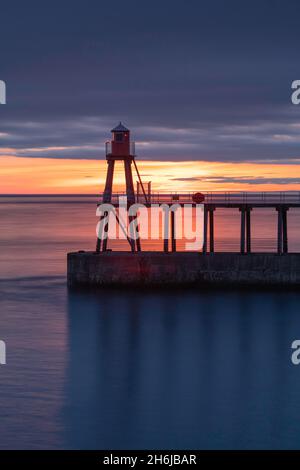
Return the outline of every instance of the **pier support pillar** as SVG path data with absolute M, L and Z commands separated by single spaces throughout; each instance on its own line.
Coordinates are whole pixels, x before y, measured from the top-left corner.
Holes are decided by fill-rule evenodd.
M 247 206 L 246 213 L 246 243 L 247 253 L 251 253 L 251 212 L 252 208 L 248 207 Z
M 139 235 L 139 230 L 138 219 L 137 215 L 133 215 L 135 216 L 129 216 L 130 232 L 131 230 L 130 237 L 130 241 L 131 251 L 133 252 L 137 251 L 141 251 L 141 243 Z
M 208 232 L 208 210 L 205 204 L 204 207 L 204 224 L 203 231 L 204 229 L 203 238 L 203 253 L 206 254 L 207 252 L 207 238 Z
M 169 211 L 167 210 L 168 211 L 164 211 L 163 232 L 163 242 L 164 252 L 167 253 L 168 253 L 169 240 Z
M 136 247 L 137 251 L 140 252 L 141 250 L 141 242 L 139 234 L 139 226 L 137 225 L 136 231 L 137 231 Z M 137 223 L 138 224 L 138 221 Z
M 103 224 L 103 220 L 104 216 L 105 215 L 101 216 L 99 223 L 99 232 L 97 234 L 96 249 L 96 253 L 99 253 L 101 250 L 101 245 L 103 237 L 103 231 L 104 229 Z
M 175 211 L 173 210 L 171 210 L 171 248 L 172 252 L 176 252 L 176 242 L 175 225 Z
M 240 251 L 241 255 L 246 253 L 244 252 L 251 253 L 251 212 L 252 208 L 248 206 L 243 206 L 239 209 L 241 213 L 241 226 L 240 247 Z
M 102 251 L 106 251 L 107 250 L 108 232 L 109 212 L 104 212 L 104 218 L 106 218 L 107 219 L 105 225 L 104 223 L 103 231 L 101 235 L 102 237 L 103 235 L 102 245 Z
M 282 216 L 282 206 L 281 208 L 280 206 L 276 208 L 276 210 L 278 214 L 277 233 L 277 252 L 278 254 L 282 254 L 283 245 L 282 230 L 282 221 L 283 223 Z
M 209 233 L 210 249 L 210 253 L 214 253 L 214 212 L 215 208 L 214 206 L 210 206 L 209 209 Z
M 284 253 L 288 253 L 288 240 L 287 219 L 287 212 L 290 208 L 282 206 L 277 206 L 276 209 L 278 214 L 277 241 L 277 253 L 280 254 Z
M 282 215 L 282 220 L 283 238 L 283 253 L 288 253 L 288 239 L 287 220 L 287 214 L 288 208 L 283 208 Z
M 246 208 L 242 207 L 239 209 L 241 213 L 241 228 L 240 245 L 240 253 L 243 254 L 245 253 L 245 209 Z

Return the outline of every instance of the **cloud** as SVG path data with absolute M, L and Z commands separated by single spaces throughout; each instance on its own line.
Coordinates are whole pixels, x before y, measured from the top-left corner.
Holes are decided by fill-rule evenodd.
M 136 140 L 136 149 L 139 158 L 144 159 L 168 160 L 179 161 L 183 160 L 226 161 L 238 162 L 247 161 L 275 161 L 279 163 L 286 163 L 290 161 L 298 161 L 300 157 L 299 145 L 300 141 L 298 125 L 300 121 L 296 120 L 291 122 L 258 122 L 249 124 L 212 126 L 206 127 L 174 128 L 150 126 L 138 126 L 132 130 L 132 138 Z M 75 119 L 48 121 L 8 121 L 3 124 L 0 139 L 0 155 L 6 155 L 8 148 L 10 154 L 20 157 L 35 157 L 77 159 L 105 159 L 104 142 L 110 138 L 110 130 L 116 121 L 94 116 Z
M 211 177 L 192 177 L 172 178 L 172 181 L 190 182 L 194 182 L 198 181 L 210 183 L 229 183 L 246 184 L 255 185 L 278 184 L 276 185 L 300 184 L 300 177 L 296 178 L 292 177 L 286 177 L 282 178 L 278 177 L 232 177 L 216 176 Z
M 34 0 L 16 4 L 13 0 L 2 7 L 3 19 L 0 32 L 0 43 L 6 45 L 1 52 L 1 72 L 7 84 L 7 105 L 0 108 L 0 151 L 9 146 L 17 157 L 32 156 L 73 159 L 93 159 L 104 158 L 103 144 L 108 138 L 111 127 L 121 119 L 134 131 L 140 158 L 161 160 L 252 161 L 273 161 L 299 160 L 299 145 L 300 107 L 294 106 L 290 102 L 291 82 L 299 77 L 299 68 L 296 60 L 300 34 L 298 22 L 300 5 L 296 0 L 290 0 L 289 4 L 282 2 L 263 2 L 256 0 L 246 4 L 237 0 L 202 2 L 191 0 L 187 4 L 179 0 L 154 0 L 150 3 L 131 0 L 124 9 L 124 1 L 114 0 L 114 9 L 109 2 L 89 1 L 89 8 L 82 8 L 82 2 L 74 1 L 59 2 L 55 0 L 38 5 Z

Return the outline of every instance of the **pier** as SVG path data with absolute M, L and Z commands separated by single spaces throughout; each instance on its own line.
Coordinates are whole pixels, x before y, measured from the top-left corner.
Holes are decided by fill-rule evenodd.
M 204 236 L 203 253 L 214 253 L 215 228 L 214 225 L 214 214 L 217 209 L 237 209 L 240 213 L 240 253 L 243 254 L 251 253 L 251 215 L 255 209 L 268 208 L 277 212 L 277 254 L 288 253 L 288 212 L 290 208 L 300 208 L 300 191 L 280 192 L 202 192 L 204 209 Z M 148 193 L 147 202 L 142 194 L 135 197 L 134 202 L 143 204 L 147 207 L 164 204 L 170 206 L 178 205 L 181 206 L 188 204 L 192 206 L 196 205 L 194 198 L 196 192 L 178 193 L 175 192 L 171 193 Z M 171 251 L 176 251 L 176 240 L 174 237 L 175 229 L 176 210 L 172 210 L 170 219 L 171 247 Z M 117 193 L 111 195 L 111 205 L 118 207 L 119 198 L 126 196 L 126 193 Z M 164 252 L 169 252 L 167 240 L 165 240 L 164 247 Z M 102 196 L 100 203 L 105 200 Z
M 152 192 L 150 181 L 145 188 L 136 163 L 135 145 L 130 139 L 130 132 L 121 122 L 112 131 L 112 140 L 106 143 L 107 176 L 103 194 L 99 198 L 98 206 L 106 207 L 100 217 L 95 252 L 68 253 L 68 285 L 71 287 L 79 285 L 95 286 L 116 285 L 186 285 L 198 284 L 292 286 L 300 286 L 300 253 L 288 253 L 288 211 L 292 208 L 300 208 L 300 191 L 278 192 L 200 192 L 173 193 Z M 121 196 L 126 196 L 127 210 L 136 204 L 142 204 L 147 208 L 157 207 L 162 205 L 169 209 L 164 219 L 162 247 L 160 252 L 144 251 L 139 235 L 139 222 L 138 215 L 127 215 L 127 220 L 121 221 L 118 211 Z M 175 232 L 177 209 L 188 206 L 193 208 L 201 206 L 203 210 L 203 248 L 193 252 L 177 251 Z M 253 212 L 261 208 L 268 208 L 277 212 L 277 249 L 275 253 L 253 253 L 251 245 L 252 221 Z M 218 209 L 237 209 L 240 215 L 240 247 L 237 253 L 215 253 L 215 214 Z M 109 210 L 113 211 L 117 221 L 123 232 L 130 226 L 131 234 L 126 233 L 128 244 L 128 252 L 111 250 L 108 246 L 109 224 Z M 115 162 L 122 162 L 124 166 L 126 189 L 125 193 L 113 193 L 113 186 Z M 137 190 L 134 189 L 132 166 L 134 166 L 137 178 Z

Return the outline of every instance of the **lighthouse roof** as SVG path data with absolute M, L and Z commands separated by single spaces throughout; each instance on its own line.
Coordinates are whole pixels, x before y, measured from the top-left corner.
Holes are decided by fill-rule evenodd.
M 126 128 L 121 122 L 121 120 L 118 125 L 110 131 L 113 132 L 127 132 L 130 130 Z

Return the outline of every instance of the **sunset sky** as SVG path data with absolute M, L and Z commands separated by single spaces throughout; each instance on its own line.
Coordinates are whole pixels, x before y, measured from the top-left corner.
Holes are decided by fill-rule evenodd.
M 13 0 L 6 5 L 0 32 L 1 55 L 0 78 L 7 83 L 7 105 L 0 105 L 0 193 L 96 193 L 102 191 L 105 174 L 104 142 L 110 137 L 110 131 L 121 119 L 132 131 L 137 149 L 139 167 L 145 181 L 151 180 L 154 189 L 171 191 L 198 190 L 300 190 L 300 107 L 292 104 L 290 98 L 292 80 L 300 79 L 298 58 L 300 4 L 295 0 L 284 2 L 279 0 L 243 2 L 236 0 L 189 1 L 173 0 L 142 2 L 137 0 L 106 2 L 91 0 L 86 4 L 75 0 L 71 3 L 26 1 L 21 3 Z M 122 177 L 119 167 L 115 189 L 121 190 Z
M 289 190 L 300 189 L 300 170 L 298 165 L 239 163 L 234 164 L 217 162 L 169 161 L 140 161 L 141 175 L 144 182 L 152 181 L 153 191 L 195 191 L 232 190 L 236 191 Z M 102 160 L 85 160 L 60 159 L 17 157 L 0 157 L 1 173 L 1 194 L 8 194 L 97 194 L 103 190 L 106 172 L 106 162 Z M 120 163 L 116 168 L 114 186 L 116 191 L 124 191 L 124 178 L 123 167 Z

